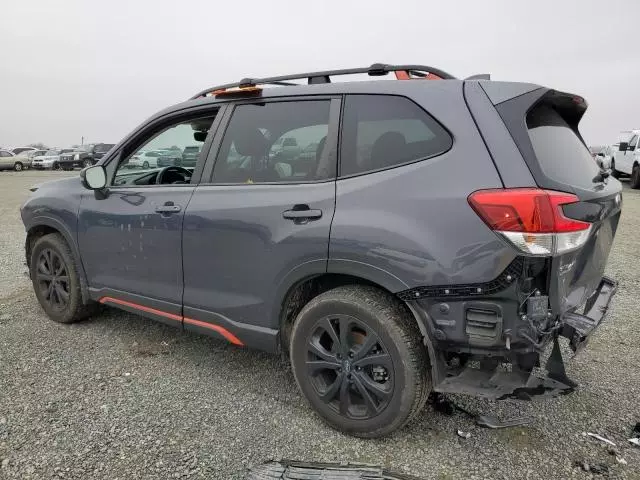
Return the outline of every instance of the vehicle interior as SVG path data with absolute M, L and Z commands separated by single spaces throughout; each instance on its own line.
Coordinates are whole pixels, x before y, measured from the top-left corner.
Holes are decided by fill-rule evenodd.
M 311 181 L 319 179 L 320 164 L 328 129 L 328 115 L 329 103 L 309 102 L 316 103 L 315 107 L 296 111 L 293 115 L 286 104 L 271 104 L 273 108 L 264 108 L 264 105 L 247 105 L 237 108 L 229 125 L 218 154 L 213 180 L 217 183 L 243 183 L 276 182 L 285 180 L 302 181 Z M 304 148 L 312 144 L 317 144 L 315 149 L 312 153 Z
M 157 185 L 180 184 L 189 184 L 193 175 L 194 167 L 184 167 L 177 165 L 172 165 L 141 170 L 132 170 L 128 164 L 129 159 L 148 150 L 156 149 L 158 145 L 164 142 L 170 142 L 174 144 L 168 149 L 176 151 L 177 156 L 181 157 L 183 150 L 187 145 L 192 146 L 194 141 L 201 147 L 207 136 L 209 129 L 213 123 L 214 117 L 191 120 L 169 127 L 159 132 L 150 139 L 129 150 L 129 154 L 120 161 L 112 185 L 124 186 L 129 185 Z

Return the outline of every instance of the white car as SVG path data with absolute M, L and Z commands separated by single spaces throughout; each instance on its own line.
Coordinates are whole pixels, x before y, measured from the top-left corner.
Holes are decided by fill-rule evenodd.
M 135 153 L 129 160 L 127 164 L 128 168 L 156 168 L 158 165 L 158 158 L 164 155 L 165 153 L 161 151 L 157 150 L 143 151 L 142 150 Z
M 60 155 L 64 153 L 71 152 L 74 150 L 72 149 L 64 149 L 60 150 L 55 149 L 49 150 L 43 155 L 33 158 L 31 164 L 31 168 L 38 169 L 52 169 L 56 170 L 60 169 L 59 164 Z
M 620 140 L 615 151 L 611 167 L 613 176 L 617 177 L 626 176 L 630 176 L 630 186 L 635 189 L 640 189 L 640 151 L 637 147 L 640 136 L 640 130 L 625 131 L 620 134 Z

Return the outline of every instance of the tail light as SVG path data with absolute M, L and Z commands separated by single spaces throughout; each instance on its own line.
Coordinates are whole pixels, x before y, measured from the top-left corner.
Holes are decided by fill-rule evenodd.
M 578 197 L 567 193 L 531 188 L 480 190 L 470 195 L 468 199 L 470 205 L 487 225 L 525 254 L 540 256 L 549 256 L 565 253 L 579 248 L 585 244 L 589 236 L 591 223 L 566 218 L 562 210 L 562 205 L 578 202 Z

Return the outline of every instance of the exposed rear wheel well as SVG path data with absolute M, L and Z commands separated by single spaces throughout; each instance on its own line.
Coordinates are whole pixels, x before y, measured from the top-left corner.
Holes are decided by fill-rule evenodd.
M 60 233 L 59 231 L 52 227 L 45 225 L 40 225 L 31 228 L 27 234 L 25 249 L 26 259 L 27 266 L 30 267 L 31 255 L 32 250 L 35 243 L 37 239 L 45 235 L 52 233 Z
M 351 285 L 366 285 L 375 287 L 387 293 L 393 294 L 380 285 L 362 278 L 354 276 L 341 274 L 323 274 L 302 281 L 291 287 L 282 303 L 280 318 L 280 340 L 282 351 L 287 352 L 289 348 L 289 341 L 293 324 L 299 313 L 307 303 L 317 296 L 327 291 L 340 286 Z M 398 298 L 397 300 L 403 307 L 408 308 L 404 302 Z M 413 312 L 410 312 L 414 318 Z

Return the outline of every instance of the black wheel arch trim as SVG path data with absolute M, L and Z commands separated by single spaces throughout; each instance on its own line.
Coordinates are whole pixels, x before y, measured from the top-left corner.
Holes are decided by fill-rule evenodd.
M 63 236 L 70 248 L 78 269 L 78 275 L 80 282 L 82 302 L 87 305 L 90 301 L 90 298 L 86 274 L 77 243 L 74 239 L 74 236 L 67 226 L 60 220 L 53 217 L 45 216 L 36 216 L 25 223 L 27 234 L 25 242 L 25 256 L 29 250 L 29 232 L 40 227 L 48 227 L 55 230 Z M 26 262 L 30 267 L 30 258 L 26 257 Z

